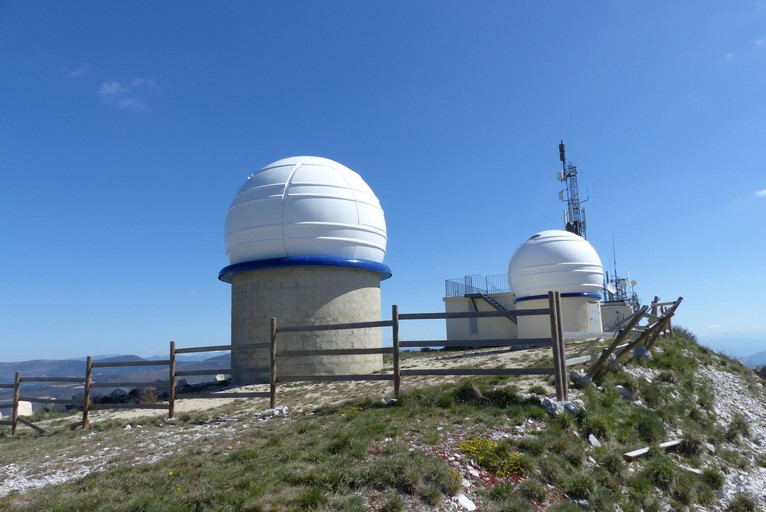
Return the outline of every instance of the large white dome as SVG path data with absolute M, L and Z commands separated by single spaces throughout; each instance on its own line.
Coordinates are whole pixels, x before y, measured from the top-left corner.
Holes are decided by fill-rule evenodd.
M 600 297 L 600 291 L 603 285 L 603 266 L 595 249 L 583 238 L 567 231 L 557 230 L 548 230 L 537 233 L 516 249 L 511 258 L 508 270 L 511 289 L 518 300 L 546 295 L 550 291 L 557 291 L 564 295 L 584 295 Z
M 324 158 L 310 156 L 286 158 L 273 163 L 249 176 L 234 198 L 228 212 L 225 228 L 225 250 L 231 264 L 290 257 L 329 257 L 382 263 L 385 254 L 387 238 L 384 214 L 378 199 L 370 188 L 357 173 L 337 162 Z

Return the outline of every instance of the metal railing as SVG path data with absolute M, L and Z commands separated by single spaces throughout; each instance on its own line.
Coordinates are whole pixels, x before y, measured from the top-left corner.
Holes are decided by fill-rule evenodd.
M 511 292 L 508 280 L 508 274 L 497 274 L 488 276 L 478 275 L 470 275 L 455 279 L 449 279 L 445 281 L 445 297 L 461 297 L 471 294 L 489 294 Z

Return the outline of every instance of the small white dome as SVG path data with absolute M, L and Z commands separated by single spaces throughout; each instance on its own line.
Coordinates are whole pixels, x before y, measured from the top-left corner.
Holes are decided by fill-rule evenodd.
M 384 214 L 376 195 L 357 173 L 337 162 L 321 157 L 292 157 L 275 162 L 250 175 L 233 200 L 227 216 L 225 228 L 225 250 L 231 264 L 278 258 L 308 256 L 341 258 L 382 263 L 385 254 L 387 238 Z
M 545 295 L 550 291 L 557 291 L 564 295 L 587 295 L 600 298 L 600 291 L 603 285 L 603 266 L 595 249 L 583 238 L 567 231 L 557 230 L 548 230 L 537 233 L 516 249 L 511 258 L 508 270 L 511 289 L 518 300 Z

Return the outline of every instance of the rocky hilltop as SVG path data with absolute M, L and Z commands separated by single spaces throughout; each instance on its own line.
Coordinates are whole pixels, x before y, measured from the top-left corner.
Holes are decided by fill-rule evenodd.
M 278 409 L 267 409 L 263 400 L 186 400 L 179 403 L 178 419 L 171 420 L 145 412 L 101 411 L 92 415 L 93 426 L 87 431 L 67 429 L 77 416 L 40 415 L 35 421 L 52 433 L 39 438 L 26 429 L 16 439 L 0 433 L 0 509 L 11 510 L 141 510 L 490 510 L 706 511 L 766 509 L 766 398 L 763 380 L 740 363 L 698 345 L 692 334 L 680 329 L 671 337 L 661 338 L 651 352 L 615 364 L 591 383 L 574 375 L 579 387 L 571 389 L 568 404 L 553 403 L 551 381 L 546 378 L 486 378 L 462 380 L 437 377 L 405 379 L 401 399 L 393 401 L 389 382 L 284 385 L 278 389 Z M 402 368 L 546 366 L 549 353 L 539 349 L 515 352 L 490 350 L 409 354 Z

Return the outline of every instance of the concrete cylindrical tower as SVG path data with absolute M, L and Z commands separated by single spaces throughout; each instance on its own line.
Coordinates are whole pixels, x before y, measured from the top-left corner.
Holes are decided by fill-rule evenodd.
M 600 291 L 603 285 L 603 267 L 596 251 L 585 239 L 568 231 L 548 230 L 535 234 L 515 251 L 509 263 L 509 283 L 514 294 L 517 310 L 544 308 L 548 306 L 547 293 L 553 290 L 561 293 L 562 329 L 567 332 L 597 333 L 602 331 L 600 308 Z M 538 338 L 550 336 L 550 322 L 547 316 L 519 316 L 518 327 L 519 338 Z
M 391 276 L 389 268 L 383 264 L 387 239 L 384 215 L 376 196 L 357 173 L 334 161 L 317 157 L 294 157 L 275 162 L 252 174 L 236 195 L 227 215 L 225 243 L 230 265 L 220 271 L 219 279 L 232 284 L 232 346 L 266 342 L 270 334 L 270 318 L 276 317 L 279 325 L 306 325 L 381 320 L 380 281 Z M 281 376 L 369 373 L 382 368 L 382 355 L 280 357 L 278 371 Z M 379 348 L 383 345 L 379 329 L 354 330 L 280 334 L 278 341 L 279 351 L 346 348 Z M 233 380 L 239 383 L 263 382 L 268 380 L 268 373 L 254 369 L 269 367 L 269 350 L 232 350 Z

